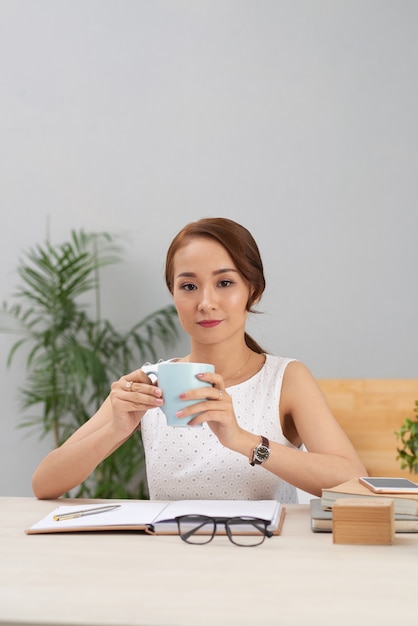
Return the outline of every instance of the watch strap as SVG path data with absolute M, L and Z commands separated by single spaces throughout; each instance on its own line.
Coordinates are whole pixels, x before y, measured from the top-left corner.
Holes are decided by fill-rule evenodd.
M 257 458 L 257 452 L 260 447 L 264 447 L 268 449 L 269 451 L 270 446 L 269 441 L 266 436 L 260 435 L 261 442 L 252 451 L 249 461 L 252 466 L 260 464 L 260 466 L 263 462 L 264 461 Z
M 261 445 L 265 446 L 265 447 L 269 448 L 269 439 L 262 435 L 260 435 L 261 439 Z

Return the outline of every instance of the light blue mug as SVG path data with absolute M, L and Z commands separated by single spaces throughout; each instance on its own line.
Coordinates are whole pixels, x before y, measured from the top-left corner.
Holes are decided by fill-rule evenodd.
M 158 371 L 147 371 L 148 375 L 152 374 L 156 376 L 158 380 L 158 387 L 162 390 L 164 403 L 161 408 L 165 415 L 169 426 L 185 427 L 199 413 L 197 412 L 188 418 L 177 418 L 176 413 L 193 404 L 198 404 L 200 400 L 183 401 L 179 396 L 183 393 L 189 390 L 211 385 L 210 383 L 201 381 L 197 378 L 197 374 L 202 373 L 213 373 L 215 370 L 214 365 L 206 363 L 180 362 L 163 362 L 158 364 Z

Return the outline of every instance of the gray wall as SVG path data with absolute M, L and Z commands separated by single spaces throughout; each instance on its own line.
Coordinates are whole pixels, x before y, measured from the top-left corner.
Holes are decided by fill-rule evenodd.
M 15 270 L 21 251 L 44 240 L 48 222 L 53 241 L 60 242 L 73 227 L 122 233 L 127 243 L 124 263 L 105 276 L 104 313 L 123 327 L 170 301 L 162 280 L 164 252 L 173 235 L 188 221 L 205 216 L 224 216 L 239 220 L 255 234 L 264 257 L 269 288 L 260 306 L 265 313 L 251 321 L 251 331 L 270 352 L 296 357 L 307 363 L 317 377 L 418 377 L 416 328 L 418 301 L 416 281 L 418 216 L 417 146 L 418 142 L 418 2 L 409 0 L 0 0 L 0 155 L 1 247 L 0 298 L 10 300 L 17 281 Z M 29 495 L 31 472 L 52 443 L 16 428 L 21 416 L 17 387 L 25 381 L 23 353 L 8 370 L 5 361 L 13 339 L 0 334 L 2 413 L 0 423 L 0 495 Z

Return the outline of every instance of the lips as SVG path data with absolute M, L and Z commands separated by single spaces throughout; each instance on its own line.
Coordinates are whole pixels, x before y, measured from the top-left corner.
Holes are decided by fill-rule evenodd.
M 203 320 L 197 323 L 199 325 L 204 328 L 213 328 L 221 324 L 221 320 Z

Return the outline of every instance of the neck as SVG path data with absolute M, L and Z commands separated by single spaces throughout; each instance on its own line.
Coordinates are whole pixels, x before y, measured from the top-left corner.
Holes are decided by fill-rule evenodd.
M 224 380 L 225 386 L 234 383 L 249 370 L 254 356 L 258 356 L 244 343 L 242 346 L 226 347 L 223 343 L 221 348 L 218 346 L 193 346 L 190 354 L 186 357 L 188 361 L 194 362 L 211 363 L 215 366 L 215 372 L 221 375 Z

